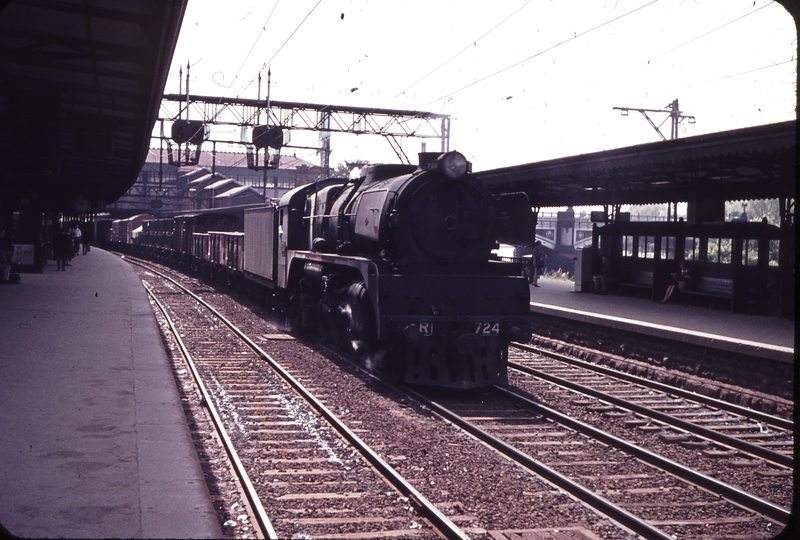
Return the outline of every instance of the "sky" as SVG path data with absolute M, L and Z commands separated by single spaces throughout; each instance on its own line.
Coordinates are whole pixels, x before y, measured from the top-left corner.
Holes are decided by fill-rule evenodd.
M 266 96 L 267 69 L 271 70 L 271 100 L 427 111 L 451 116 L 450 150 L 462 151 L 479 171 L 659 141 L 659 135 L 638 111 L 625 116 L 616 107 L 664 110 L 676 98 L 684 114 L 696 117 L 694 124 L 684 120 L 679 127 L 679 138 L 796 119 L 797 39 L 793 18 L 778 2 L 760 0 L 376 0 L 189 0 L 165 91 L 177 94 L 190 65 L 190 94 L 255 99 L 258 95 L 257 76 L 262 73 L 261 98 Z M 332 134 L 330 166 L 363 159 L 372 163 L 396 163 L 400 160 L 382 136 Z M 316 148 L 320 145 L 318 133 L 297 131 L 291 134 L 291 144 Z M 669 114 L 657 112 L 648 114 L 667 138 L 671 136 Z M 284 148 L 282 154 L 294 154 L 314 164 L 320 163 L 316 150 Z M 421 138 L 400 141 L 411 160 L 421 149 Z M 212 128 L 212 138 L 240 138 L 236 128 Z M 243 145 L 217 146 L 217 150 L 244 151 Z M 162 105 L 161 118 L 173 116 L 176 111 Z M 439 150 L 439 141 L 427 139 L 427 150 Z

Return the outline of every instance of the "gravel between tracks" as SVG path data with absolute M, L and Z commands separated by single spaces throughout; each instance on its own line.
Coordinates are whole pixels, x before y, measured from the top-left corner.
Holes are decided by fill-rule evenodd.
M 280 322 L 273 321 L 257 307 L 242 304 L 221 293 L 212 292 L 208 285 L 198 285 L 194 288 L 203 292 L 203 297 L 252 337 L 267 336 L 261 347 L 277 359 L 291 363 L 289 369 L 315 392 L 324 393 L 326 406 L 341 417 L 363 439 L 402 475 L 411 480 L 417 489 L 473 538 L 502 538 L 525 532 L 547 534 L 559 529 L 570 538 L 635 538 L 633 534 L 623 530 L 606 518 L 600 517 L 558 489 L 494 453 L 424 408 L 387 388 L 382 384 L 348 364 L 329 359 L 300 341 L 270 340 L 268 336 L 283 332 Z M 220 498 L 220 506 L 229 509 L 233 504 Z
M 263 349 L 281 362 L 287 362 L 290 371 L 315 393 L 323 394 L 326 405 L 339 416 L 391 465 L 407 478 L 444 513 L 473 538 L 509 538 L 517 534 L 545 534 L 558 529 L 573 538 L 631 538 L 636 536 L 620 529 L 608 520 L 598 516 L 555 488 L 495 454 L 435 415 L 345 362 L 329 358 L 303 342 L 270 338 L 285 331 L 280 321 L 275 321 L 258 307 L 238 302 L 202 283 L 195 288 L 219 310 L 252 337 L 256 337 Z M 723 472 L 710 470 L 710 475 L 725 476 L 730 483 L 747 483 L 745 471 L 732 468 Z M 767 478 L 760 487 L 785 491 L 784 478 Z M 679 453 L 683 459 L 691 459 L 692 452 L 664 444 L 665 455 Z M 232 502 L 219 503 L 230 521 Z M 226 533 L 241 535 L 246 530 L 229 528 Z M 471 397 L 480 402 L 481 393 L 473 392 Z M 571 413 L 580 416 L 586 413 L 577 408 Z M 706 460 L 706 470 L 711 464 Z
M 524 389 L 542 403 L 574 418 L 597 427 L 612 434 L 688 467 L 788 508 L 792 506 L 793 495 L 792 476 L 783 476 L 787 469 L 781 467 L 775 467 L 758 458 L 748 457 L 739 452 L 733 452 L 729 455 L 721 454 L 707 454 L 703 451 L 714 449 L 715 444 L 685 446 L 662 439 L 662 433 L 676 433 L 670 430 L 648 431 L 626 427 L 623 422 L 634 416 L 609 416 L 599 411 L 592 411 L 575 401 L 596 404 L 595 399 L 581 400 L 579 395 L 568 390 L 556 389 L 553 385 L 513 371 L 510 380 L 515 386 Z

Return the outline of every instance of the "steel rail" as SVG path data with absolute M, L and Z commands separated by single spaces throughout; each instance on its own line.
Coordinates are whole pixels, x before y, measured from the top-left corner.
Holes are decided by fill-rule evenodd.
M 538 411 L 560 423 L 625 452 L 648 464 L 666 471 L 675 476 L 715 494 L 720 495 L 734 503 L 749 510 L 769 517 L 784 524 L 788 523 L 790 513 L 787 509 L 740 489 L 713 478 L 603 431 L 536 402 L 510 389 L 501 387 L 495 387 L 496 391 L 533 409 Z
M 469 536 L 443 514 L 429 501 L 353 432 L 317 398 L 236 326 L 210 305 L 176 281 L 152 268 L 139 263 L 135 263 L 170 281 L 208 310 L 240 338 L 308 402 L 313 407 L 389 481 L 397 490 L 412 501 L 419 513 L 427 518 L 446 538 L 456 540 L 469 540 Z
M 515 363 L 509 362 L 509 367 L 560 386 L 597 398 L 603 401 L 674 426 L 685 431 L 762 458 L 771 462 L 791 468 L 793 467 L 793 457 L 757 445 L 713 430 L 636 403 L 547 373 L 537 369 Z
M 673 536 L 654 526 L 615 504 L 597 493 L 577 483 L 532 457 L 494 436 L 442 405 L 403 385 L 402 390 L 437 414 L 475 437 L 497 451 L 585 503 L 592 508 L 645 538 L 651 539 L 674 540 Z
M 258 526 L 261 538 L 267 538 L 271 540 L 278 540 L 278 536 L 275 531 L 250 479 L 239 457 L 208 392 L 190 354 L 166 309 L 149 286 L 143 282 L 145 288 L 165 318 L 171 332 L 176 340 L 188 367 L 202 396 L 203 404 L 207 407 L 218 435 L 232 464 Z
M 783 429 L 794 431 L 794 425 L 793 421 L 743 407 L 711 397 L 674 387 L 668 385 L 581 360 L 526 344 L 512 342 L 513 346 L 519 349 L 529 351 L 590 370 L 632 382 L 688 399 L 699 402 L 736 414 L 764 422 Z

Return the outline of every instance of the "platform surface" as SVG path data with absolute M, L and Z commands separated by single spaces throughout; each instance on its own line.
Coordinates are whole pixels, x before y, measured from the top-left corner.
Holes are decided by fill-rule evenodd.
M 676 339 L 706 339 L 730 342 L 732 348 L 737 344 L 766 348 L 793 355 L 795 342 L 795 321 L 764 315 L 750 315 L 734 313 L 724 310 L 684 304 L 678 301 L 662 304 L 658 301 L 614 294 L 602 295 L 575 291 L 574 283 L 570 281 L 558 281 L 541 279 L 538 288 L 531 287 L 531 311 L 543 313 L 557 313 L 561 312 L 584 313 L 586 320 L 591 319 L 599 324 L 617 323 L 645 333 L 654 328 L 661 329 L 664 335 L 670 334 Z
M 127 263 L 107 252 L 94 248 L 88 255 L 76 257 L 66 271 L 57 272 L 51 260 L 42 274 L 23 274 L 20 285 L 0 285 L 0 490 L 0 523 L 13 534 L 26 537 L 107 538 L 218 538 L 222 536 L 151 307 L 141 282 Z

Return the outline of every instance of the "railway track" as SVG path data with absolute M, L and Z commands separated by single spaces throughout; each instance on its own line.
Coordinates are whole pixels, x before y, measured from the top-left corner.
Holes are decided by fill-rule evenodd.
M 279 357 L 289 375 L 312 390 L 321 401 L 382 456 L 384 460 L 425 496 L 469 538 L 517 538 L 521 535 L 547 535 L 556 530 L 574 539 L 635 538 L 633 533 L 586 508 L 557 487 L 526 472 L 477 443 L 395 389 L 389 388 L 349 363 L 340 363 L 281 333 L 280 325 L 260 317 L 255 309 L 238 304 L 204 284 L 184 279 L 192 289 L 214 304 L 244 329 L 267 355 Z M 358 522 L 358 502 L 365 500 L 368 487 L 363 487 L 358 498 L 346 500 L 342 509 L 311 499 L 272 493 L 288 484 L 306 481 L 313 489 L 333 491 L 340 481 L 324 478 L 319 464 L 295 468 L 274 452 L 276 444 L 255 445 L 243 434 L 256 428 L 248 413 L 265 416 L 264 409 L 277 408 L 276 403 L 263 403 L 288 390 L 260 360 L 259 374 L 253 386 L 246 386 L 237 378 L 228 382 L 218 375 L 208 386 L 213 393 L 225 389 L 212 399 L 222 404 L 219 411 L 245 464 L 252 457 L 256 464 L 246 466 L 279 537 L 325 536 L 322 526 L 329 525 L 328 534 L 359 535 L 353 528 Z M 464 537 L 459 534 L 437 532 L 416 512 L 414 498 L 400 495 L 384 483 L 382 493 L 403 510 L 407 523 L 383 534 L 394 537 Z M 352 482 L 359 466 L 354 451 L 343 448 L 330 429 L 319 429 L 329 437 L 326 443 L 340 454 Z M 195 324 L 175 325 L 187 343 L 195 342 L 204 347 L 218 340 Z M 245 357 L 226 345 L 223 356 L 207 363 L 224 366 L 227 371 L 240 371 Z M 308 443 L 300 433 L 286 433 L 280 443 L 289 455 L 302 453 Z M 172 284 L 163 291 L 170 301 L 183 297 Z M 193 318 L 209 319 L 207 310 L 192 307 Z M 156 282 L 153 272 L 139 269 L 145 283 Z M 382 483 L 370 466 L 372 480 L 365 482 L 373 486 Z M 308 407 L 309 420 L 318 421 L 318 411 Z M 382 514 L 380 526 L 385 529 L 393 522 Z M 274 474 L 263 470 L 275 463 L 279 468 Z M 361 532 L 362 537 L 379 537 L 381 533 Z M 323 513 L 323 521 L 307 512 Z M 190 339 L 198 331 L 202 339 Z M 199 372 L 207 371 L 201 360 Z M 262 478 L 273 478 L 263 486 Z M 226 533 L 241 536 L 236 530 Z M 331 532 L 335 524 L 341 529 Z
M 319 536 L 338 534 L 376 538 L 420 537 L 468 538 L 460 530 L 358 438 L 350 429 L 254 343 L 210 306 L 202 303 L 204 310 L 197 308 L 201 299 L 151 267 L 145 277 L 145 285 L 167 321 L 192 371 L 232 463 L 263 538 L 282 538 L 298 535 Z M 284 381 L 288 382 L 306 401 L 287 391 Z M 273 369 L 283 375 L 283 381 L 276 379 Z M 350 446 L 334 435 L 337 430 Z M 270 334 L 273 338 L 282 339 L 287 336 Z
M 478 403 L 465 399 L 418 398 L 433 410 L 523 466 L 547 478 L 578 498 L 647 538 L 673 538 L 732 537 L 769 538 L 789 521 L 789 510 L 717 480 L 547 407 L 514 389 L 497 387 L 494 394 Z
M 728 483 L 788 508 L 792 505 L 793 441 L 793 420 L 767 414 L 565 356 L 523 345 L 510 354 L 512 368 L 525 375 L 515 380 L 526 392 L 536 395 L 542 402 L 612 433 Z
M 159 300 L 158 296 L 149 285 L 145 285 L 149 295 L 160 311 L 164 322 L 169 328 L 172 336 L 192 377 L 203 406 L 208 410 L 208 414 L 213 425 L 213 432 L 220 442 L 227 456 L 227 462 L 231 468 L 236 480 L 236 486 L 246 502 L 246 507 L 242 509 L 247 512 L 247 517 L 252 518 L 255 528 L 255 536 L 259 538 L 277 538 L 275 531 L 247 472 L 218 411 L 212 400 L 212 394 L 208 391 L 192 355 L 189 351 L 165 304 Z M 234 527 L 240 525 L 237 521 L 223 520 L 222 527 Z
M 570 407 L 590 408 L 569 389 L 541 388 L 541 379 L 514 373 L 511 382 L 538 402 L 524 404 L 504 390 L 425 402 L 422 397 L 385 387 L 374 378 L 287 337 L 279 326 L 235 305 L 224 309 L 227 316 L 235 319 L 265 356 L 279 356 L 288 376 L 318 395 L 322 407 L 335 411 L 346 428 L 380 454 L 384 462 L 438 508 L 465 535 L 475 538 L 512 538 L 523 535 L 547 534 L 556 528 L 573 538 L 698 537 L 704 536 L 770 538 L 781 529 L 786 514 L 780 506 L 756 495 L 756 509 L 729 493 L 721 496 L 713 475 L 697 474 L 711 478 L 711 486 L 698 487 L 612 447 L 602 437 L 583 434 L 567 422 L 562 423 L 541 404 L 555 394 L 568 391 Z M 362 526 L 374 526 L 379 516 L 386 535 L 424 537 L 441 534 L 417 514 L 408 515 L 415 502 L 377 478 L 373 466 L 346 448 L 334 429 L 320 425 L 320 409 L 306 406 L 302 422 L 294 410 L 296 402 L 286 409 L 286 387 L 263 362 L 226 347 L 223 354 L 204 363 L 223 367 L 210 386 L 220 388 L 221 415 L 231 427 L 231 437 L 242 450 L 243 460 L 253 459 L 253 480 L 280 535 L 327 534 L 337 525 L 352 527 L 352 510 L 370 493 L 365 484 L 383 484 L 385 498 L 375 493 L 384 514 L 364 516 Z M 465 415 L 516 452 L 527 455 L 522 464 L 506 451 L 501 458 L 474 442 L 475 432 L 467 439 L 454 425 L 443 423 L 432 411 L 449 419 Z M 334 480 L 325 469 L 331 457 L 309 433 L 304 421 L 311 423 L 351 476 Z M 393 528 L 385 510 L 395 504 L 403 509 L 404 525 Z M 334 487 L 348 481 L 355 486 L 355 497 L 339 499 Z M 212 341 L 207 331 L 185 326 L 178 333 L 199 332 L 198 349 Z M 617 411 L 583 412 L 618 423 Z M 211 300 L 225 297 L 200 284 L 195 288 Z M 312 493 L 298 496 L 290 492 L 298 482 L 307 484 Z M 371 480 L 356 480 L 352 476 L 363 467 L 371 469 Z M 252 431 L 269 433 L 269 443 L 253 442 Z M 646 430 L 623 427 L 623 433 L 654 434 Z M 180 297 L 171 286 L 165 292 L 170 299 Z M 684 449 L 692 446 L 664 442 L 668 447 Z M 505 400 L 509 408 L 504 410 L 492 400 Z M 330 508 L 329 501 L 354 503 Z M 734 471 L 752 471 L 752 467 L 729 468 Z M 244 377 L 256 364 L 255 375 Z M 575 504 L 582 500 L 592 511 Z M 656 506 L 671 507 L 671 514 Z M 718 455 L 708 461 L 720 463 Z

